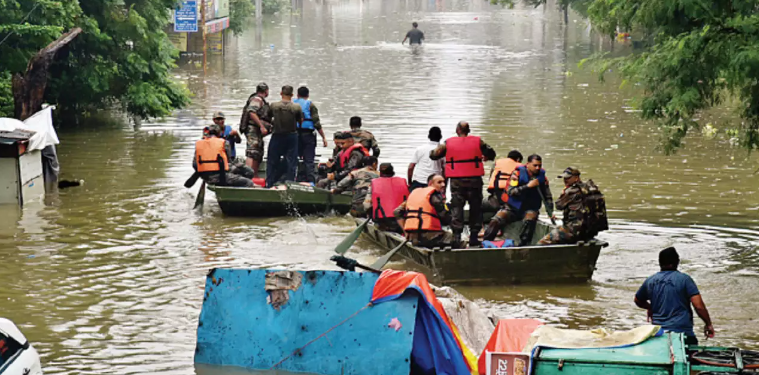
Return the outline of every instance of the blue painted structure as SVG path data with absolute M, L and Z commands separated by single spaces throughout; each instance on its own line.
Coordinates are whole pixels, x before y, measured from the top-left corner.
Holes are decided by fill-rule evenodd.
M 174 32 L 198 32 L 198 4 L 197 0 L 182 0 L 175 10 L 174 15 Z
M 264 288 L 266 274 L 272 270 L 216 269 L 209 274 L 206 281 L 203 306 L 199 321 L 195 363 L 234 366 L 257 369 L 268 369 L 311 341 L 359 311 L 355 316 L 284 361 L 277 369 L 295 372 L 305 372 L 321 374 L 409 374 L 419 295 L 405 295 L 395 301 L 381 304 L 360 310 L 369 303 L 378 274 L 329 271 L 299 271 L 303 276 L 301 286 L 288 292 L 289 300 L 276 311 L 267 301 L 268 293 Z M 403 325 L 398 331 L 387 326 L 394 317 Z

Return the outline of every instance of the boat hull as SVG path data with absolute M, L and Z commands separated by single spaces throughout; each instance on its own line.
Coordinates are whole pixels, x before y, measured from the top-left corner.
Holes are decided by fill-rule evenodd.
M 583 283 L 591 279 L 602 247 L 608 246 L 605 242 L 596 240 L 569 245 L 531 246 L 494 249 L 430 249 L 414 246 L 407 242 L 397 253 L 420 266 L 425 274 L 433 280 L 444 285 L 502 285 L 558 283 Z M 399 245 L 405 240 L 400 234 L 382 231 L 370 223 L 364 231 L 364 235 L 387 251 Z M 546 232 L 551 228 L 541 223 L 540 232 Z M 510 227 L 506 232 L 512 232 Z M 540 238 L 536 232 L 536 238 Z
M 335 211 L 340 214 L 346 214 L 350 209 L 352 196 L 344 194 L 331 194 L 328 190 L 295 184 L 288 184 L 286 189 L 279 190 L 256 188 L 209 186 L 209 189 L 215 192 L 218 203 L 223 213 L 230 216 L 263 217 L 291 216 L 329 213 Z

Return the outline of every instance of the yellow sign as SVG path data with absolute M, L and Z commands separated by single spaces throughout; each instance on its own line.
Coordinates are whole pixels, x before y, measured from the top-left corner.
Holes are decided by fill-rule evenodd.
M 188 36 L 187 38 L 188 33 L 181 33 L 167 32 L 168 36 L 173 45 L 181 52 L 187 52 Z
M 223 33 L 207 34 L 206 39 L 208 51 L 211 54 L 215 55 L 219 55 L 223 54 L 223 39 L 222 37 Z

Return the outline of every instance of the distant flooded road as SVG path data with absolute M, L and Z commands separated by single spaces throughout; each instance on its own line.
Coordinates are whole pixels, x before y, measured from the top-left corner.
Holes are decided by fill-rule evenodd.
M 85 186 L 63 190 L 40 204 L 0 207 L 0 315 L 14 320 L 41 353 L 46 374 L 108 373 L 113 374 L 153 373 L 192 374 L 196 327 L 207 270 L 214 267 L 269 267 L 295 269 L 336 269 L 329 259 L 335 244 L 353 228 L 349 217 L 248 219 L 224 217 L 209 190 L 202 215 L 191 210 L 199 185 L 187 190 L 181 185 L 191 173 L 193 146 L 215 110 L 225 111 L 228 123 L 236 127 L 242 106 L 260 80 L 269 84 L 274 102 L 282 85 L 308 85 L 327 134 L 347 128 L 349 116 L 359 115 L 380 142 L 382 162 L 392 162 L 403 177 L 412 149 L 425 142 L 429 126 L 440 126 L 445 136 L 453 136 L 456 122 L 463 119 L 502 156 L 512 149 L 541 154 L 550 176 L 573 164 L 605 192 L 613 228 L 600 236 L 612 245 L 602 251 L 593 281 L 585 285 L 460 288 L 463 293 L 504 317 L 530 317 L 572 328 L 629 328 L 645 323 L 646 313 L 633 305 L 633 294 L 646 276 L 658 271 L 657 252 L 674 244 L 684 259 L 680 269 L 694 277 L 711 312 L 717 334 L 712 344 L 758 349 L 759 231 L 759 156 L 731 146 L 724 136 L 709 139 L 695 134 L 677 155 L 666 157 L 655 149 L 659 136 L 655 125 L 641 122 L 631 106 L 636 87 L 622 87 L 612 74 L 606 83 L 598 82 L 595 73 L 577 68 L 578 61 L 608 47 L 574 14 L 566 28 L 554 7 L 503 9 L 483 0 L 317 0 L 303 3 L 297 15 L 266 18 L 257 37 L 255 24 L 240 38 L 231 38 L 224 57 L 211 57 L 206 75 L 197 60 L 184 63 L 174 74 L 195 94 L 192 105 L 170 117 L 134 128 L 117 120 L 97 120 L 98 124 L 68 127 L 60 132 L 59 151 L 64 179 L 85 179 Z M 418 22 L 426 37 L 425 46 L 413 49 L 399 44 L 413 20 Z M 368 261 L 380 253 L 367 241 L 360 241 L 355 256 Z M 624 53 L 626 46 L 615 45 L 615 53 Z M 316 152 L 326 156 L 331 151 L 320 147 Z M 726 121 L 715 113 L 709 121 Z M 393 266 L 414 269 L 401 261 Z M 552 185 L 557 197 L 562 186 Z

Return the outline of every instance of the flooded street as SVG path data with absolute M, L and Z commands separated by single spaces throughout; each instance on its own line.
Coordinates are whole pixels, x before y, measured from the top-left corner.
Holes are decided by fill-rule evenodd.
M 512 149 L 541 154 L 548 174 L 554 177 L 568 165 L 578 166 L 584 179 L 593 179 L 606 195 L 612 229 L 599 236 L 611 245 L 602 250 L 592 282 L 585 285 L 459 289 L 502 317 L 533 317 L 566 327 L 627 329 L 645 323 L 646 313 L 633 305 L 633 294 L 646 277 L 658 271 L 657 252 L 666 246 L 676 246 L 683 260 L 681 268 L 697 282 L 714 322 L 717 337 L 709 344 L 759 349 L 758 297 L 759 282 L 759 156 L 731 146 L 723 134 L 709 140 L 696 132 L 676 155 L 666 156 L 655 149 L 660 135 L 655 125 L 641 121 L 630 105 L 637 92 L 610 75 L 605 83 L 598 82 L 596 73 L 576 67 L 581 60 L 610 46 L 588 31 L 587 25 L 573 13 L 568 28 L 561 24 L 561 14 L 552 7 L 503 9 L 483 0 L 316 0 L 302 3 L 297 15 L 265 18 L 258 37 L 255 25 L 226 45 L 226 56 L 210 57 L 206 74 L 196 60 L 183 63 L 174 73 L 194 94 L 192 105 L 170 117 L 133 127 L 120 119 L 92 118 L 91 124 L 73 125 L 59 131 L 62 179 L 84 179 L 86 183 L 25 207 L 0 206 L 0 315 L 14 320 L 40 353 L 47 374 L 237 373 L 196 369 L 193 363 L 196 330 L 206 272 L 213 267 L 336 269 L 329 260 L 335 245 L 354 227 L 348 216 L 255 219 L 224 217 L 209 190 L 202 215 L 192 210 L 199 183 L 190 190 L 181 186 L 190 174 L 194 143 L 215 110 L 221 110 L 236 129 L 242 106 L 260 80 L 271 86 L 270 101 L 277 101 L 281 85 L 308 85 L 327 135 L 347 128 L 350 116 L 359 115 L 380 143 L 382 162 L 392 162 L 403 177 L 413 149 L 425 143 L 429 126 L 440 126 L 445 137 L 453 136 L 456 123 L 463 119 L 502 156 Z M 428 43 L 415 49 L 399 45 L 412 21 L 418 21 Z M 359 241 L 354 256 L 367 262 L 380 254 L 369 241 Z M 703 120 L 724 123 L 726 111 L 718 111 Z M 626 46 L 615 45 L 615 53 L 625 53 Z M 319 147 L 316 154 L 327 155 L 332 151 Z M 552 185 L 555 197 L 561 192 L 560 184 Z M 392 266 L 414 269 L 400 261 Z M 703 325 L 696 319 L 696 333 Z

